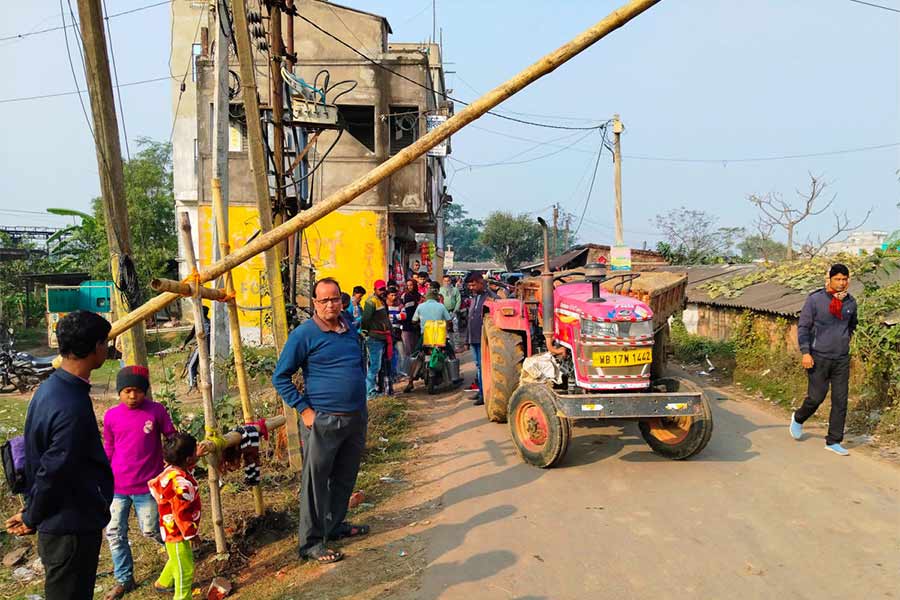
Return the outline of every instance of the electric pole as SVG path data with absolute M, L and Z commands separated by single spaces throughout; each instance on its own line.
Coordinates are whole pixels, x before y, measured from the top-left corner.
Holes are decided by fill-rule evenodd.
M 623 230 L 622 200 L 621 179 L 621 154 L 620 137 L 624 127 L 617 113 L 613 118 L 614 148 L 614 166 L 615 188 L 615 244 L 619 246 L 624 245 Z
M 558 256 L 559 231 L 558 223 L 559 211 L 559 207 L 558 203 L 553 205 L 553 228 L 554 232 L 552 248 L 552 252 L 553 256 Z
M 131 256 L 131 246 L 127 204 L 125 193 L 122 158 L 103 22 L 103 17 L 100 0 L 77 0 L 81 36 L 85 54 L 85 69 L 93 122 L 93 132 L 96 150 L 108 244 L 109 248 L 112 279 L 117 285 L 113 292 L 114 317 L 118 320 L 127 314 L 132 307 L 122 291 L 118 289 L 120 259 Z M 144 323 L 140 323 L 123 333 L 123 361 L 129 365 L 147 365 Z
M 253 52 L 248 25 L 246 0 L 233 0 L 233 10 L 234 36 L 237 44 L 243 100 L 247 126 L 250 166 L 253 180 L 261 232 L 263 236 L 273 229 L 272 212 L 265 152 Z M 276 352 L 280 353 L 286 342 L 288 333 L 287 319 L 281 271 L 281 244 L 275 244 L 265 252 L 266 275 L 271 305 L 272 328 Z M 292 408 L 284 404 L 288 442 L 288 450 L 291 467 L 297 471 L 301 467 L 300 442 L 297 421 L 299 414 Z
M 571 245 L 570 236 L 570 227 L 572 215 L 566 212 L 565 220 L 564 245 L 566 249 Z
M 221 260 L 221 240 L 217 239 L 219 230 L 228 232 L 228 183 L 229 71 L 228 66 L 229 48 L 233 34 L 229 27 L 228 9 L 226 0 L 216 0 L 215 10 L 216 30 L 214 45 L 214 72 L 215 94 L 213 98 L 212 149 L 213 159 L 211 191 L 218 181 L 225 208 L 220 214 L 213 209 L 213 252 L 214 260 Z M 211 374 L 212 396 L 214 403 L 219 401 L 227 395 L 227 376 L 225 368 L 230 350 L 229 345 L 229 319 L 225 303 L 221 302 L 213 302 L 211 336 L 212 365 Z M 216 279 L 215 287 L 225 289 L 225 276 Z M 220 217 L 224 226 L 220 228 L 217 221 Z

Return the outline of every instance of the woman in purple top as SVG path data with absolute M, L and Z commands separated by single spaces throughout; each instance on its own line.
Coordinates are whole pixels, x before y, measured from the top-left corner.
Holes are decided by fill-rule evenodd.
M 110 509 L 111 517 L 106 533 L 113 561 L 116 584 L 106 596 L 107 600 L 119 598 L 136 587 L 133 560 L 128 540 L 128 522 L 132 505 L 143 535 L 161 542 L 157 506 L 149 491 L 148 482 L 163 471 L 162 439 L 172 436 L 176 431 L 165 407 L 145 397 L 149 386 L 149 370 L 141 366 L 125 366 L 117 375 L 117 390 L 121 403 L 105 412 L 103 430 L 104 446 L 112 468 L 114 480 L 114 498 Z

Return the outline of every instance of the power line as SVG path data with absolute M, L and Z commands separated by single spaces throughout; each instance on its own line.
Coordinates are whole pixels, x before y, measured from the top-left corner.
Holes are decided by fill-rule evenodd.
M 112 39 L 111 28 L 109 21 L 109 16 L 105 16 L 107 35 L 109 39 L 109 49 L 113 68 L 113 72 L 115 80 L 115 88 L 118 100 L 120 117 L 122 122 L 122 130 L 125 143 L 126 156 L 129 161 L 131 160 L 129 144 L 126 126 L 123 103 L 120 89 L 114 49 L 114 44 Z M 102 0 L 102 4 L 103 12 L 108 14 L 108 10 L 106 4 L 106 0 Z
M 830 156 L 869 151 L 896 147 L 900 146 L 900 141 L 886 144 L 812 153 L 779 155 L 773 156 L 737 158 L 709 159 L 702 158 L 698 159 L 692 158 L 662 157 L 639 155 L 623 155 L 623 158 L 638 160 L 693 163 L 722 163 L 725 167 L 729 163 L 759 162 Z
M 186 79 L 196 58 L 191 50 L 189 54 L 189 60 L 184 74 L 181 79 L 179 94 L 173 116 L 173 122 L 168 143 L 171 144 L 174 136 L 177 119 L 183 95 L 186 89 Z M 201 25 L 203 16 L 206 10 L 207 5 L 204 5 L 199 14 L 195 31 L 192 41 L 197 39 Z M 172 29 L 173 33 L 171 45 L 174 46 L 174 14 L 172 20 Z M 170 45 L 170 59 L 169 64 L 171 73 L 172 48 Z M 174 2 L 173 4 L 173 13 L 174 11 Z M 174 74 L 171 75 L 174 79 Z
M 35 100 L 67 96 L 79 94 L 86 91 L 79 88 L 78 90 L 72 91 L 44 94 L 32 96 L 0 99 L 0 104 Z M 114 87 L 118 88 L 134 86 L 163 81 L 169 81 L 173 78 L 167 75 L 163 77 L 154 78 L 115 85 Z
M 551 152 L 531 158 L 517 161 L 506 159 L 508 160 L 489 163 L 467 163 L 452 156 L 448 156 L 449 159 L 460 163 L 464 165 L 469 169 L 478 168 L 483 168 L 499 166 L 518 165 L 530 163 L 539 160 L 558 154 L 580 142 L 593 132 L 587 131 L 577 139 L 567 146 L 563 146 Z M 510 157 L 510 159 L 519 156 L 535 149 L 535 146 Z
M 898 9 L 886 6 L 868 2 L 861 0 L 848 0 L 858 4 L 880 9 L 896 13 L 900 13 L 900 9 Z
M 598 151 L 588 192 L 584 204 L 578 226 L 575 230 L 573 237 L 576 237 L 582 225 L 591 196 L 603 148 L 606 144 L 605 134 L 607 129 L 603 128 L 600 147 Z
M 75 92 L 78 96 L 84 117 L 92 137 L 96 140 L 90 118 L 88 115 L 84 101 L 81 92 L 70 49 L 67 30 L 65 26 L 65 10 L 63 4 L 63 0 L 59 0 L 61 15 L 62 20 L 64 24 L 63 29 L 68 60 L 76 91 Z M 81 53 L 81 48 L 76 39 L 76 45 Z M 82 56 L 82 64 L 84 64 L 83 55 Z M 70 12 L 73 12 L 69 4 Z M 74 23 L 74 12 L 72 18 Z
M 60 30 L 70 27 L 75 28 L 78 22 L 71 24 L 65 24 L 65 20 L 63 20 L 63 25 L 43 29 L 35 31 L 21 33 L 3 37 L 0 37 L 0 42 L 14 40 L 21 40 L 33 36 Z M 130 14 L 156 7 L 168 4 L 173 0 L 163 1 L 108 15 L 107 18 L 113 18 Z
M 314 28 L 336 41 L 364 59 L 374 65 L 396 76 L 430 92 L 441 96 L 468 107 L 469 103 L 448 95 L 446 92 L 439 92 L 378 62 L 335 35 L 326 30 L 297 11 L 296 16 L 309 24 Z M 553 129 L 574 130 L 596 130 L 602 126 L 581 127 L 565 126 L 534 122 L 509 116 L 491 111 L 485 113 L 493 116 L 511 121 L 534 126 Z

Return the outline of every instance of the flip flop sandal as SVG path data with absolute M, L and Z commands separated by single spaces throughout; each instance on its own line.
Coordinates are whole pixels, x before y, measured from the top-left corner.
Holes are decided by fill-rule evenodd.
M 304 556 L 305 560 L 318 563 L 319 564 L 329 564 L 338 562 L 344 558 L 344 554 L 340 551 L 329 549 L 326 549 L 311 553 Z

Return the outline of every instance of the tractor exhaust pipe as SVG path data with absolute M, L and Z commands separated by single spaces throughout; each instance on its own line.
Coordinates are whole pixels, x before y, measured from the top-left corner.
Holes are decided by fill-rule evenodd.
M 548 225 L 542 217 L 538 217 L 538 221 L 541 226 L 543 235 L 543 255 L 544 259 L 541 275 L 542 331 L 548 351 L 554 354 L 564 353 L 566 349 L 562 348 L 557 349 L 553 344 L 554 327 L 553 292 L 553 276 L 550 270 L 549 241 Z

